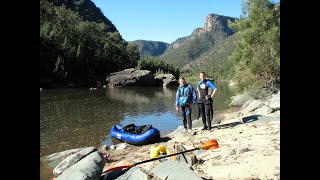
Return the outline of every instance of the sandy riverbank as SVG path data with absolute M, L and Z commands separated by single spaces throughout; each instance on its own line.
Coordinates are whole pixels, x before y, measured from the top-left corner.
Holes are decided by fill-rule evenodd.
M 105 154 L 111 154 L 105 166 L 105 170 L 109 167 L 111 163 L 116 163 L 115 166 L 138 162 L 149 159 L 150 147 L 154 145 L 161 145 L 167 147 L 171 147 L 178 144 L 183 145 L 186 149 L 190 149 L 201 146 L 201 144 L 211 139 L 217 140 L 220 146 L 217 150 L 207 150 L 196 156 L 200 162 L 193 167 L 195 173 L 199 176 L 205 179 L 280 179 L 280 110 L 276 111 L 265 116 L 263 120 L 257 118 L 253 121 L 247 122 L 243 122 L 243 118 L 258 116 L 249 113 L 231 118 L 224 114 L 232 112 L 237 112 L 241 108 L 231 108 L 224 111 L 214 113 L 214 118 L 222 123 L 214 125 L 211 131 L 201 131 L 200 128 L 194 128 L 192 132 L 176 132 L 171 133 L 166 136 L 161 138 L 160 142 L 143 146 L 138 146 L 128 145 L 127 148 L 120 150 L 115 150 L 101 151 Z M 148 173 L 151 169 L 160 161 L 153 161 L 151 162 L 136 165 Z

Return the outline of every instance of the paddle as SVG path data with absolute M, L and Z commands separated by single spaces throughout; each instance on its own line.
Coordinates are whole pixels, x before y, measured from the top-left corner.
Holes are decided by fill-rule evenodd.
M 140 164 L 157 160 L 168 157 L 184 153 L 192 151 L 201 149 L 206 150 L 212 150 L 218 148 L 219 146 L 218 142 L 215 140 L 210 140 L 204 143 L 199 147 L 193 149 L 187 150 L 172 154 L 164 156 L 158 157 L 159 158 L 154 158 L 147 160 L 135 163 L 125 165 L 114 167 L 112 167 L 103 172 L 101 173 L 103 173 L 116 170 L 125 168 L 132 167 L 136 165 Z

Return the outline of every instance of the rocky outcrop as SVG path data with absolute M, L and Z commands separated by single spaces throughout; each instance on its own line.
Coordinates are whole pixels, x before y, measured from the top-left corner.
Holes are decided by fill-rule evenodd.
M 125 69 L 125 70 L 109 74 L 106 78 L 106 82 L 109 87 L 119 87 L 146 86 L 156 86 L 171 87 L 175 87 L 179 86 L 179 84 L 175 77 L 171 74 L 161 74 L 154 77 L 151 71 L 145 70 L 136 70 L 132 68 L 128 69 Z
M 78 152 L 70 155 L 66 158 L 59 164 L 54 168 L 53 173 L 55 176 L 59 176 L 60 175 L 67 169 L 78 162 L 83 158 L 89 154 L 97 150 L 95 147 L 87 147 L 89 148 L 85 148 Z
M 74 179 L 81 180 L 97 180 L 100 178 L 103 168 L 104 164 L 105 166 L 105 161 L 102 155 L 97 151 L 96 151 L 86 156 L 78 162 L 67 169 L 59 176 L 58 175 L 57 180 L 76 180 Z
M 61 152 L 55 153 L 45 157 L 40 158 L 41 161 L 46 164 L 53 168 L 53 174 L 56 178 L 53 179 L 62 180 L 71 180 L 75 179 L 80 180 L 96 180 L 100 178 L 103 168 L 105 164 L 105 160 L 102 153 L 98 152 L 96 147 L 85 147 L 87 148 L 72 149 Z
M 81 151 L 83 149 L 71 149 L 69 150 L 68 150 L 60 152 L 55 153 L 41 158 L 40 157 L 40 161 L 52 168 L 56 167 L 59 164 L 66 158 L 70 155 L 75 154 Z
M 260 97 L 259 99 L 255 99 L 250 96 L 248 92 L 246 92 L 242 94 L 238 94 L 237 96 L 233 97 L 233 99 L 230 105 L 237 106 L 242 106 L 240 110 L 235 112 L 225 114 L 226 119 L 227 118 L 236 118 L 243 117 L 249 114 L 253 114 L 256 119 L 259 119 L 258 116 L 268 116 L 275 113 L 275 112 L 279 112 L 280 114 L 280 92 L 279 90 L 277 94 L 268 95 L 267 97 Z M 260 96 L 262 92 L 264 94 L 266 95 L 264 91 L 262 91 L 259 96 Z M 278 116 L 279 114 L 275 115 Z
M 133 68 L 129 68 L 131 69 L 125 69 L 125 70 L 109 74 L 106 78 L 106 84 L 110 87 L 120 87 L 141 86 L 153 86 L 155 85 L 155 81 L 151 71 L 145 70 L 136 70 Z
M 184 180 L 188 179 L 197 180 L 202 180 L 202 178 L 196 174 L 195 173 L 187 164 L 178 162 L 179 161 L 169 161 L 169 160 L 158 164 L 151 170 L 151 174 L 152 173 L 161 179 Z
M 179 82 L 176 79 L 172 74 L 160 74 L 155 77 L 156 83 L 157 86 L 170 87 L 177 87 L 179 86 Z
M 280 109 L 280 91 L 278 91 L 278 93 L 273 96 L 272 97 L 270 100 L 268 105 L 272 108 L 275 109 Z
M 193 36 L 198 35 L 204 32 L 202 28 L 196 28 L 192 33 L 191 35 Z
M 187 41 L 194 38 L 194 37 L 206 32 L 218 30 L 218 31 L 222 31 L 228 34 L 229 35 L 233 34 L 235 32 L 230 28 L 228 26 L 228 21 L 234 22 L 237 18 L 234 18 L 220 15 L 214 14 L 210 14 L 206 17 L 206 21 L 203 28 L 197 28 L 193 31 L 191 35 L 184 37 L 179 38 L 170 44 L 168 48 L 167 47 L 167 51 L 172 50 L 177 48 L 183 44 Z
M 232 100 L 230 104 L 228 105 L 231 106 L 243 106 L 248 100 L 253 99 L 249 94 L 250 93 L 245 93 L 243 94 L 238 94 L 235 96 L 231 97 Z
M 229 35 L 234 33 L 234 31 L 228 27 L 228 21 L 234 22 L 237 19 L 235 18 L 230 17 L 214 14 L 209 14 L 206 18 L 206 22 L 203 28 L 203 32 L 206 32 L 216 30 L 220 30 L 227 33 Z

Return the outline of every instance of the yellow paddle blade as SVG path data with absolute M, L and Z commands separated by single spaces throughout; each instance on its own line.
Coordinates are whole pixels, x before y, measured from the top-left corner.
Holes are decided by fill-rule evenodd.
M 201 144 L 200 149 L 209 150 L 217 149 L 219 146 L 218 142 L 216 140 L 212 139 L 213 140 L 210 140 L 206 142 L 202 145 Z

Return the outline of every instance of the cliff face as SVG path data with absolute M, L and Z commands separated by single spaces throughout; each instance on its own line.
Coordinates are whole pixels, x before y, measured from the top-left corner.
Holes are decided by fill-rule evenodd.
M 209 31 L 211 31 L 215 29 L 218 30 L 220 30 L 229 34 L 232 34 L 233 32 L 228 26 L 228 20 L 232 21 L 233 23 L 236 19 L 237 18 L 233 18 L 225 16 L 224 16 L 213 14 L 209 14 L 206 19 L 206 22 L 203 28 L 203 30 L 204 32 Z
M 204 28 L 196 28 L 192 33 L 190 36 L 182 37 L 183 38 L 178 38 L 176 41 L 172 42 L 168 48 L 168 50 L 172 50 L 177 48 L 187 41 L 194 38 L 194 37 L 210 31 L 219 30 L 228 34 L 229 35 L 233 34 L 234 33 L 233 30 L 228 27 L 228 20 L 229 20 L 233 22 L 238 18 L 234 18 L 220 15 L 214 14 L 210 14 L 206 17 L 206 21 L 203 27 Z

